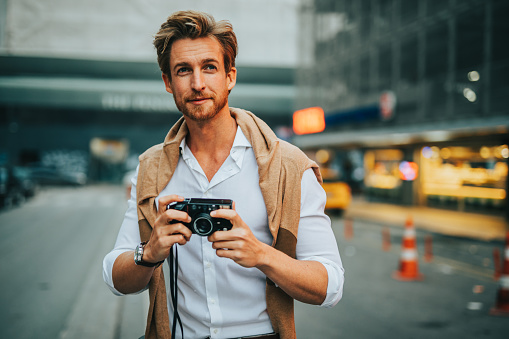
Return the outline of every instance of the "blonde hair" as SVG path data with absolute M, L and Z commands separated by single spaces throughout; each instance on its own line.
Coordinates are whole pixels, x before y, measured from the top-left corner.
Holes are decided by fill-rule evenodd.
M 224 66 L 227 74 L 235 64 L 235 60 L 238 48 L 236 36 L 230 23 L 224 20 L 216 22 L 212 16 L 206 13 L 191 10 L 187 11 L 181 11 L 173 13 L 161 26 L 154 39 L 153 43 L 157 52 L 157 61 L 162 72 L 171 78 L 170 59 L 171 46 L 176 40 L 189 38 L 194 39 L 206 37 L 213 37 L 219 42 L 223 50 L 224 62 Z

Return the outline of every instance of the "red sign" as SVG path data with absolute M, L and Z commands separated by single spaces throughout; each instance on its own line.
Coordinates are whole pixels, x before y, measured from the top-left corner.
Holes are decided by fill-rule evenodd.
M 396 98 L 395 94 L 391 91 L 384 91 L 380 96 L 380 100 L 379 104 L 380 108 L 380 115 L 382 120 L 389 120 L 393 118 L 394 116 L 394 111 L 396 104 Z
M 300 135 L 305 134 L 322 132 L 325 128 L 325 123 L 324 112 L 322 108 L 318 107 L 311 107 L 294 112 L 293 117 L 293 129 L 295 133 Z

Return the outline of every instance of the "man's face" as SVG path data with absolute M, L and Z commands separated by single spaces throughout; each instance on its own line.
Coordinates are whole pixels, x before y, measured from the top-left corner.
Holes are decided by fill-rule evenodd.
M 236 69 L 232 68 L 228 74 L 225 70 L 222 49 L 218 41 L 213 38 L 200 38 L 196 39 L 180 39 L 173 43 L 170 54 L 170 61 L 171 79 L 163 73 L 163 78 L 168 92 L 173 94 L 177 108 L 187 117 L 195 121 L 205 121 L 213 118 L 223 109 L 228 110 L 227 104 L 229 91 L 233 88 L 236 82 Z

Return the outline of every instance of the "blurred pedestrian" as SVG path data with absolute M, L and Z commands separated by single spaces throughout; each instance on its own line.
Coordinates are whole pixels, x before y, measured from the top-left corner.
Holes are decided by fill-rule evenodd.
M 114 248 L 103 260 L 103 278 L 115 294 L 120 295 L 140 292 L 149 288 L 150 305 L 145 336 L 149 338 L 169 338 L 173 322 L 173 336 L 189 338 L 296 338 L 292 300 L 329 307 L 334 306 L 342 297 L 344 272 L 329 218 L 324 214 L 325 198 L 318 167 L 293 145 L 278 139 L 269 127 L 251 112 L 229 107 L 228 97 L 236 82 L 235 58 L 237 54 L 237 39 L 228 21 L 216 21 L 209 14 L 193 11 L 174 12 L 162 25 L 154 41 L 166 91 L 173 94 L 176 106 L 184 115 L 170 130 L 163 143 L 152 147 L 140 156 L 137 171 L 132 180 L 131 198 Z M 184 198 L 232 199 L 233 209 L 221 209 L 211 212 L 211 217 L 226 219 L 233 225 L 231 230 L 213 232 L 207 236 L 192 236 L 190 213 L 167 207 L 171 203 L 184 202 Z M 172 276 L 169 290 L 172 298 L 167 297 L 161 263 L 178 252 L 178 259 L 168 260 Z M 177 321 L 181 329 L 175 331 Z

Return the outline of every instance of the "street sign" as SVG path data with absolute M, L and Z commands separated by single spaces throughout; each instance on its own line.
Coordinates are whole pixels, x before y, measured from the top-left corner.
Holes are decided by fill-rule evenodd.
M 380 108 L 380 116 L 383 121 L 391 120 L 394 116 L 394 111 L 396 104 L 396 97 L 393 91 L 385 91 L 381 93 L 380 98 L 379 104 Z

